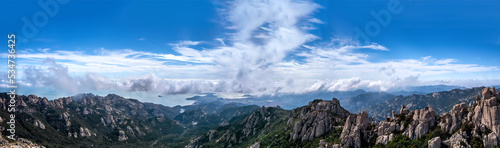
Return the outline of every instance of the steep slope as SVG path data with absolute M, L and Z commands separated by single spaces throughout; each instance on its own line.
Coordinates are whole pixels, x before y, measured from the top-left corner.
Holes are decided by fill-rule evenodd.
M 499 91 L 492 88 L 483 88 L 481 91 L 481 97 L 477 96 L 477 100 L 472 102 L 470 108 L 464 103 L 454 105 L 450 112 L 437 116 L 436 112 L 432 107 L 428 107 L 418 110 L 409 110 L 404 104 L 397 115 L 394 111 L 392 116 L 377 124 L 369 123 L 366 112 L 350 115 L 344 126 L 340 139 L 342 139 L 340 143 L 330 143 L 323 141 L 320 142 L 321 147 L 353 147 L 357 148 L 362 147 L 430 147 L 434 148 L 439 147 L 497 147 L 500 140 L 500 96 Z
M 263 107 L 249 115 L 237 117 L 229 124 L 218 127 L 191 140 L 186 147 L 190 148 L 209 147 L 317 147 L 325 148 L 332 147 L 422 147 L 489 147 L 498 146 L 500 127 L 500 96 L 498 90 L 487 88 L 481 88 L 473 101 L 469 101 L 470 107 L 465 103 L 456 104 L 440 102 L 439 106 L 452 106 L 449 112 L 445 112 L 441 115 L 432 107 L 424 107 L 420 109 L 412 110 L 403 104 L 397 111 L 392 111 L 387 119 L 380 122 L 370 121 L 369 114 L 374 112 L 363 111 L 358 114 L 351 114 L 339 105 L 339 101 L 335 99 L 331 101 L 317 100 L 312 101 L 306 106 L 287 111 L 279 108 Z M 436 93 L 431 97 L 436 99 L 453 98 L 450 100 L 463 101 L 452 97 L 473 96 L 479 88 L 470 89 Z
M 344 124 L 345 119 L 349 116 L 349 112 L 341 107 L 337 98 L 331 101 L 319 100 L 310 101 L 308 105 L 289 111 L 274 107 L 263 107 L 249 115 L 236 118 L 228 125 L 224 125 L 214 129 L 191 140 L 190 144 L 185 147 L 189 148 L 210 147 L 255 147 L 260 146 L 265 147 L 269 146 L 274 147 L 317 147 L 320 139 L 327 137 L 339 137 L 342 125 Z
M 96 146 L 103 145 L 114 146 L 127 145 L 132 146 L 145 144 L 164 134 L 178 134 L 183 132 L 183 127 L 175 121 L 168 118 L 171 113 L 171 108 L 159 105 L 148 103 L 140 103 L 139 101 L 131 99 L 125 99 L 116 95 L 109 95 L 104 97 L 89 95 L 80 96 L 75 101 L 71 98 L 62 98 L 50 101 L 45 98 L 38 97 L 34 95 L 27 96 L 18 96 L 16 101 L 18 112 L 16 113 L 16 122 L 19 124 L 16 127 L 16 133 L 20 137 L 31 139 L 34 143 L 38 143 L 49 147 L 72 146 Z M 0 96 L 0 108 L 4 109 L 0 113 L 0 117 L 7 119 L 9 114 L 5 110 L 8 104 L 7 94 L 3 93 Z M 1 122 L 0 126 L 7 127 L 6 122 Z M 2 131 L 6 135 L 6 131 Z
M 173 118 L 174 120 L 178 121 L 187 127 L 204 125 L 205 126 L 218 125 L 232 118 L 233 117 L 242 115 L 247 114 L 260 107 L 253 105 L 243 106 L 239 104 L 233 103 L 226 104 L 215 101 L 217 102 L 212 102 L 204 104 L 196 105 L 196 108 L 187 109 L 187 110 Z

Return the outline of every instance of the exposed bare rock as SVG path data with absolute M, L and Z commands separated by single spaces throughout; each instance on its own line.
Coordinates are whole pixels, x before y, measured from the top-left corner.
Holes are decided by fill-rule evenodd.
M 202 147 L 202 143 L 201 140 L 203 136 L 199 136 L 197 137 L 196 137 L 190 140 L 189 144 L 184 147 L 186 148 L 200 148 Z
M 269 109 L 265 107 L 261 107 L 258 112 L 255 112 L 250 115 L 251 116 L 246 117 L 244 121 L 243 122 L 245 123 L 245 127 L 243 130 L 243 132 L 245 136 L 246 137 L 257 134 L 257 130 L 258 130 L 257 126 L 258 124 L 263 122 L 265 123 L 269 123 L 273 118 L 268 110 L 266 109 Z M 267 125 L 268 124 L 264 125 L 267 126 Z
M 468 111 L 467 105 L 465 103 L 461 103 L 454 106 L 450 113 L 447 113 L 441 116 L 440 115 L 441 121 L 439 124 L 442 130 L 451 134 L 458 129 L 459 129 L 464 118 Z
M 252 145 L 247 148 L 260 148 L 260 142 L 257 142 Z
M 483 137 L 483 143 L 485 147 L 493 147 L 498 144 L 498 136 L 494 133 L 489 133 L 489 134 Z
M 129 126 L 127 126 L 126 129 L 127 132 L 133 135 L 134 135 L 134 130 Z
M 209 138 L 209 142 L 215 141 L 214 140 L 214 135 L 216 131 L 215 130 L 211 130 L 207 133 Z
M 101 123 L 105 126 L 111 126 L 112 128 L 116 127 L 116 117 L 112 116 L 114 115 L 109 115 L 109 114 L 103 118 L 101 118 Z
M 348 117 L 344 126 L 343 130 L 341 134 L 341 142 L 340 146 L 343 147 L 351 147 L 358 148 L 362 147 L 361 142 L 362 144 L 362 140 L 367 140 L 369 139 L 368 135 L 366 131 L 369 125 L 368 112 L 367 114 L 365 110 L 359 114 L 353 114 Z
M 380 135 L 385 135 L 393 133 L 395 131 L 396 131 L 400 130 L 400 126 L 402 126 L 394 121 L 381 121 L 378 126 L 377 129 L 377 133 L 380 137 Z
M 119 132 L 118 141 L 123 141 L 128 140 L 128 137 L 123 130 L 120 130 Z
M 483 125 L 487 128 L 493 131 L 497 137 L 500 133 L 500 115 L 499 98 L 497 94 L 493 94 L 491 90 L 488 88 L 484 88 L 482 92 L 483 98 L 479 100 L 478 101 L 473 111 L 472 122 L 477 125 Z
M 439 137 L 435 137 L 431 139 L 428 141 L 428 148 L 440 148 L 441 146 L 441 138 Z
M 65 98 L 61 98 L 50 101 L 50 105 L 57 108 L 64 108 L 65 105 L 71 103 L 72 101 L 72 99 L 68 97 L 63 97 Z
M 45 148 L 45 147 L 34 143 L 26 139 L 22 138 L 18 138 L 14 141 L 12 141 L 10 142 L 3 138 L 2 134 L 0 132 L 0 147 L 3 148 Z
M 427 107 L 425 108 L 420 110 L 416 110 L 410 111 L 409 115 L 412 116 L 413 121 L 410 123 L 407 129 L 403 134 L 408 137 L 412 139 L 416 139 L 423 135 L 427 134 L 434 125 L 436 125 L 436 113 L 432 107 Z
M 91 131 L 87 128 L 80 127 L 79 132 L 80 132 L 80 136 L 83 137 L 88 137 L 92 136 L 92 135 Z
M 59 119 L 62 120 L 63 120 L 64 125 L 67 127 L 71 126 L 70 118 L 70 114 L 67 112 L 62 113 L 64 114 L 60 114 Z
M 45 129 L 45 126 L 40 120 L 36 119 L 33 124 L 38 127 L 42 129 Z
M 83 110 L 83 114 L 86 115 L 92 113 L 92 110 L 85 107 Z
M 293 130 L 290 134 L 293 140 L 309 140 L 322 135 L 329 131 L 333 130 L 336 124 L 343 123 L 344 119 L 349 115 L 349 112 L 342 108 L 339 102 L 336 98 L 333 98 L 332 101 L 320 100 L 315 100 L 308 103 L 310 104 L 300 109 L 300 120 L 294 123 Z M 294 109 L 294 113 L 298 111 L 298 109 Z
M 402 105 L 400 110 L 400 114 L 408 114 L 410 112 L 408 108 L 404 105 Z
M 467 142 L 466 138 L 462 135 L 465 134 L 461 131 L 454 133 L 448 140 L 443 141 L 443 143 L 449 147 L 458 148 L 469 148 L 471 147 Z
M 381 144 L 385 145 L 394 138 L 394 134 L 390 133 L 392 134 L 386 135 L 382 135 L 378 137 L 377 136 L 376 143 L 377 144 Z

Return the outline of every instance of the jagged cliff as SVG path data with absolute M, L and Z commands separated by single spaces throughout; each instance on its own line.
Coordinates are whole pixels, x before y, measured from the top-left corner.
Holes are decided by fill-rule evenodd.
M 167 107 L 112 95 L 102 97 L 89 94 L 66 98 L 50 100 L 32 95 L 18 97 L 18 131 L 19 136 L 25 138 L 20 141 L 10 141 L 0 140 L 2 146 L 26 145 L 37 146 L 43 145 L 48 147 L 93 146 L 103 145 L 120 147 L 126 146 L 179 147 L 199 148 L 204 147 L 317 147 L 327 148 L 332 147 L 453 147 L 491 147 L 496 146 L 500 140 L 500 97 L 498 89 L 482 87 L 477 94 L 478 88 L 445 92 L 433 93 L 434 98 L 443 99 L 450 96 L 465 97 L 460 99 L 451 99 L 464 101 L 457 104 L 449 104 L 450 110 L 441 113 L 432 107 L 408 107 L 407 100 L 401 100 L 393 104 L 402 104 L 398 109 L 391 112 L 388 117 L 379 121 L 372 118 L 376 111 L 363 111 L 357 114 L 352 114 L 343 108 L 338 99 L 326 100 L 312 100 L 305 106 L 290 110 L 286 110 L 279 107 L 240 106 L 236 104 L 227 104 L 209 103 L 204 106 L 176 107 Z M 6 108 L 7 103 L 7 97 L 5 93 L 0 95 L 0 108 Z M 4 120 L 8 118 L 7 113 L 0 111 L 0 119 Z M 5 136 L 5 128 L 0 128 Z M 0 126 L 7 127 L 3 121 Z M 447 106 L 441 100 L 442 106 Z M 189 109 L 184 112 L 180 109 Z M 470 101 L 472 95 L 476 96 Z
M 182 133 L 183 127 L 175 121 L 169 118 L 177 112 L 172 108 L 150 103 L 142 103 L 136 100 L 128 99 L 115 95 L 108 95 L 104 97 L 87 94 L 75 97 L 74 99 L 69 97 L 51 100 L 33 95 L 25 96 L 17 96 L 16 109 L 16 134 L 20 137 L 28 139 L 32 139 L 33 142 L 52 147 L 71 146 L 124 145 L 123 141 L 131 141 L 137 144 L 144 144 L 148 141 L 151 141 L 153 137 L 158 137 L 161 135 L 171 133 Z M 0 108 L 6 108 L 8 104 L 8 96 L 4 93 L 0 95 Z M 4 119 L 8 118 L 7 112 L 1 112 L 0 117 Z M 0 126 L 8 127 L 3 121 Z M 8 134 L 3 127 L 4 136 Z
M 481 88 L 481 92 L 474 101 L 469 101 L 470 105 L 463 103 L 453 105 L 449 112 L 440 114 L 432 107 L 424 107 L 420 109 L 411 110 L 403 104 L 398 111 L 392 111 L 391 116 L 379 122 L 369 119 L 370 112 L 363 111 L 358 114 L 351 114 L 340 106 L 339 101 L 335 99 L 331 101 L 319 100 L 310 101 L 308 105 L 291 110 L 286 116 L 281 115 L 271 120 L 262 121 L 266 126 L 255 127 L 248 119 L 268 108 L 263 107 L 234 126 L 225 125 L 232 128 L 218 128 L 192 140 L 191 144 L 186 147 L 254 147 L 319 147 L 323 148 L 338 147 L 352 147 L 356 148 L 365 147 L 476 147 L 492 147 L 498 145 L 500 126 L 500 101 L 498 91 L 493 88 Z M 233 138 L 234 131 L 238 131 L 238 127 L 242 127 L 240 131 L 252 131 L 239 137 Z M 452 94 L 466 91 L 452 90 L 452 92 L 440 92 Z M 231 141 L 230 145 L 226 144 L 222 145 L 218 144 Z M 222 137 L 212 133 L 224 133 Z M 252 126 L 251 130 L 245 130 Z M 199 139 L 209 139 L 204 141 Z
M 186 147 L 190 148 L 211 147 L 264 147 L 268 146 L 275 147 L 277 146 L 282 147 L 307 147 L 313 144 L 313 140 L 318 139 L 326 135 L 339 134 L 346 119 L 350 114 L 348 111 L 341 107 L 339 101 L 335 98 L 330 101 L 326 100 L 317 100 L 311 101 L 308 105 L 289 111 L 274 107 L 263 107 L 242 119 L 236 121 L 232 124 L 224 125 L 193 139 Z
M 397 115 L 393 110 L 392 117 L 389 117 L 375 125 L 374 129 L 367 129 L 367 120 L 363 120 L 364 112 L 359 115 L 353 115 L 348 118 L 345 125 L 341 137 L 342 141 L 339 145 L 329 144 L 335 147 L 369 147 L 373 145 L 365 145 L 370 143 L 370 137 L 365 136 L 372 132 L 376 133 L 376 137 L 375 147 L 380 146 L 393 146 L 398 142 L 403 141 L 401 137 L 406 138 L 410 141 L 414 140 L 414 146 L 419 147 L 439 147 L 443 146 L 452 147 L 473 147 L 477 146 L 490 147 L 497 146 L 499 141 L 500 127 L 500 103 L 499 92 L 493 88 L 483 88 L 481 95 L 482 97 L 477 96 L 477 100 L 473 102 L 469 107 L 464 103 L 454 105 L 450 112 L 437 116 L 435 110 L 431 107 L 410 111 L 404 104 Z M 367 141 L 364 146 L 363 140 Z

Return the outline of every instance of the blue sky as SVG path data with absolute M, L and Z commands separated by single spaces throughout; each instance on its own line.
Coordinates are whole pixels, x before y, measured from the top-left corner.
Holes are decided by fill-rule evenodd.
M 72 0 L 65 4 L 57 3 L 58 11 L 53 17 L 49 16 L 46 24 L 35 28 L 39 31 L 32 37 L 23 37 L 23 17 L 32 22 L 36 13 L 46 13 L 37 1 L 4 0 L 0 2 L 0 34 L 15 32 L 18 37 L 20 84 L 31 87 L 50 86 L 68 94 L 101 90 L 132 92 L 147 92 L 152 91 L 162 94 L 193 94 L 204 93 L 249 94 L 300 93 L 322 90 L 330 91 L 339 90 L 361 89 L 386 91 L 407 86 L 443 84 L 467 86 L 488 85 L 498 84 L 500 46 L 500 3 L 492 0 L 474 1 L 428 0 L 379 0 L 375 1 L 345 0 L 295 1 L 291 0 L 261 1 L 218 1 L 213 0 L 201 1 L 84 1 Z M 371 22 L 378 23 L 371 12 L 388 11 L 388 4 L 399 2 L 400 13 L 390 13 L 390 21 L 379 29 L 379 33 L 370 38 L 370 42 L 353 40 L 355 26 L 366 32 L 365 26 Z

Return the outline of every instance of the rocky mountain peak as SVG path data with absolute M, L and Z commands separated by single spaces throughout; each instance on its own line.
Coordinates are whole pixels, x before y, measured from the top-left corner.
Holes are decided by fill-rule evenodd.
M 309 140 L 322 135 L 330 131 L 335 128 L 335 126 L 341 125 L 349 115 L 350 113 L 346 110 L 340 106 L 340 102 L 334 97 L 331 101 L 323 100 L 318 100 L 310 101 L 308 105 L 301 108 L 297 108 L 292 111 L 297 113 L 300 109 L 300 114 L 298 117 L 292 118 L 288 121 L 294 121 L 295 119 L 299 119 L 293 125 L 293 131 L 289 134 L 293 140 Z

